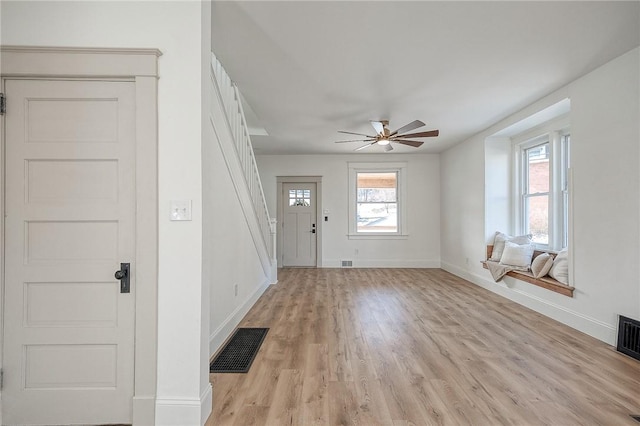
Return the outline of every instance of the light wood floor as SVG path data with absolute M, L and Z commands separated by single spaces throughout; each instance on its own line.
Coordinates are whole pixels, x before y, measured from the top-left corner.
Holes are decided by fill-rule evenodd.
M 213 394 L 213 413 L 207 425 L 377 425 L 421 425 L 438 424 L 461 425 L 639 425 L 629 414 L 640 414 L 640 362 L 617 353 L 614 348 L 438 269 L 286 269 L 279 271 L 279 283 L 268 289 L 242 322 L 242 327 L 270 327 L 269 332 L 248 374 L 212 374 Z

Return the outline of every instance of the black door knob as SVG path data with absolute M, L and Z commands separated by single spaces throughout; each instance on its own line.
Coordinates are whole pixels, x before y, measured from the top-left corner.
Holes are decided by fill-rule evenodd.
M 130 263 L 121 263 L 121 268 L 114 273 L 114 277 L 118 280 L 120 280 L 121 288 L 121 293 L 130 293 L 130 277 L 129 279 Z

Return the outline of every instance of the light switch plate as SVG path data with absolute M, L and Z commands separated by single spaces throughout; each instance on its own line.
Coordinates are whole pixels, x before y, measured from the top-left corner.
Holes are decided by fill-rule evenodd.
M 170 213 L 170 221 L 192 221 L 192 205 L 191 200 L 172 200 L 170 204 L 171 204 Z

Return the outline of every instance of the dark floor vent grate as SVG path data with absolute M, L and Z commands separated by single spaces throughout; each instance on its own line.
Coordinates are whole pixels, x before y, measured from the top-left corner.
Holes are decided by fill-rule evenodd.
M 246 373 L 249 369 L 269 329 L 267 328 L 239 328 L 233 335 L 213 361 L 210 366 L 210 373 Z
M 623 316 L 619 316 L 618 336 L 617 343 L 617 350 L 636 359 L 640 360 L 640 321 L 635 320 Z

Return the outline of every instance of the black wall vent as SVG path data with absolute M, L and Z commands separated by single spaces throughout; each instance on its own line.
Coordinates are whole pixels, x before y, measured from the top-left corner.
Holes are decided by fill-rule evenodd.
M 640 321 L 635 320 L 620 315 L 619 320 L 617 346 L 617 350 L 636 359 L 640 360 Z
M 341 267 L 352 267 L 353 265 L 353 261 L 351 260 L 342 260 L 341 263 Z

